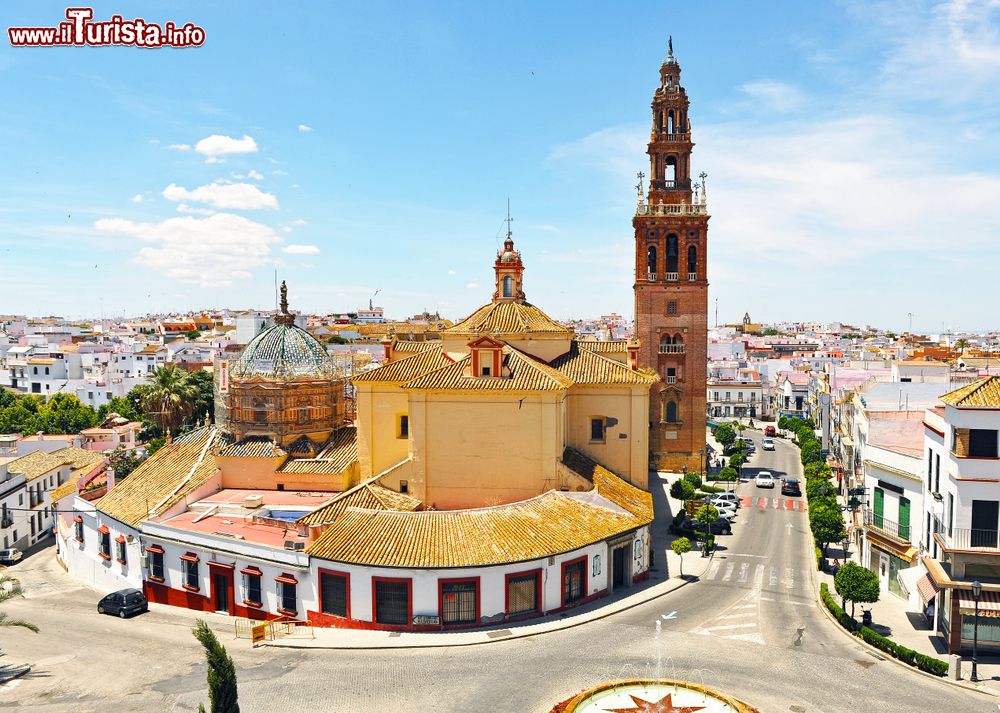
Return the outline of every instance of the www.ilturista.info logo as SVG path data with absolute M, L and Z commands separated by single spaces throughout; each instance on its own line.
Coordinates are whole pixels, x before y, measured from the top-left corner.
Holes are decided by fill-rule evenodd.
M 125 21 L 121 15 L 113 15 L 109 21 L 93 22 L 93 8 L 67 8 L 65 12 L 68 22 L 61 22 L 55 27 L 8 27 L 8 35 L 12 46 L 103 46 L 116 45 L 149 48 L 172 47 L 179 48 L 200 46 L 204 43 L 206 34 L 203 28 L 190 23 L 179 26 L 172 22 L 161 24 L 148 22 L 141 18 Z

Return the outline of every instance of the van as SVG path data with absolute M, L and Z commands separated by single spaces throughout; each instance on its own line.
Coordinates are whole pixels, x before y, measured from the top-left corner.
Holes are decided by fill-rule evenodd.
M 776 437 L 776 427 L 773 425 L 767 425 L 764 430 L 764 435 L 768 437 Z

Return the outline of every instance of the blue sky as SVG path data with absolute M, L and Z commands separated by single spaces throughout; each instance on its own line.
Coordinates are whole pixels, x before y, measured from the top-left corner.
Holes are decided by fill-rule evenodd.
M 199 49 L 15 48 L 0 40 L 0 148 L 0 313 L 84 315 L 160 312 L 202 307 L 271 308 L 274 270 L 289 283 L 293 307 L 320 314 L 357 308 L 373 294 L 393 317 L 429 310 L 458 318 L 490 299 L 493 261 L 510 197 L 515 239 L 526 263 L 527 298 L 560 319 L 632 312 L 634 176 L 646 163 L 650 100 L 671 33 L 692 103 L 695 171 L 709 173 L 709 275 L 721 320 L 836 320 L 902 329 L 912 311 L 915 330 L 996 328 L 1000 222 L 1000 2 L 994 1 L 890 2 L 413 3 L 94 3 L 94 15 L 200 24 L 208 39 Z M 53 26 L 64 19 L 65 3 L 4 2 L 4 26 Z

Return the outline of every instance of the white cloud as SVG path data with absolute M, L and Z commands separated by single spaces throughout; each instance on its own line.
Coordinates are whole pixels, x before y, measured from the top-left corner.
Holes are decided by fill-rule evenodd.
M 265 208 L 278 208 L 278 201 L 274 195 L 261 191 L 257 186 L 245 183 L 224 184 L 218 182 L 198 187 L 190 191 L 184 187 L 171 183 L 161 194 L 170 201 L 187 201 L 205 203 L 221 209 L 251 210 Z
M 188 144 L 170 144 L 167 148 L 180 151 L 187 151 L 191 150 L 191 146 Z
M 294 226 L 303 226 L 307 224 L 307 221 L 303 219 L 299 218 L 292 221 L 290 224 Z
M 313 130 L 313 128 L 305 124 L 299 124 L 298 127 L 298 131 L 302 133 L 306 133 L 314 131 Z
M 314 268 L 314 264 L 305 262 L 300 262 L 296 264 L 296 266 L 302 269 L 312 269 Z
M 229 286 L 236 281 L 250 278 L 254 269 L 271 263 L 271 246 L 281 241 L 270 227 L 233 214 L 219 213 L 206 218 L 197 218 L 189 216 L 171 218 L 158 223 L 136 222 L 120 219 L 103 219 L 95 222 L 95 228 L 101 232 L 134 238 L 149 244 L 140 249 L 134 260 L 139 264 L 159 272 L 172 279 L 207 287 Z
M 320 248 L 313 245 L 290 244 L 282 249 L 283 253 L 298 255 L 314 255 L 320 253 Z
M 154 139 L 149 139 L 149 144 L 153 145 L 157 145 L 161 143 L 159 139 L 152 138 Z
M 450 276 L 454 276 L 457 274 L 455 270 L 451 269 L 449 269 L 447 273 Z
M 786 83 L 768 80 L 758 80 L 745 83 L 740 86 L 740 91 L 747 95 L 753 102 L 754 109 L 761 112 L 770 113 L 785 113 L 797 108 L 802 102 L 803 98 L 798 89 Z
M 257 171 L 251 168 L 247 175 L 248 178 L 259 181 L 264 179 L 263 175 Z
M 230 154 L 254 153 L 258 151 L 257 143 L 250 135 L 244 135 L 242 139 L 236 139 L 232 137 L 215 134 L 202 139 L 195 144 L 195 151 L 206 156 L 206 162 L 213 163 L 222 162 L 220 157 Z
M 177 212 L 189 214 L 208 215 L 214 215 L 216 211 L 209 209 L 191 207 L 181 202 L 177 207 Z
M 280 169 L 272 171 L 272 175 L 281 176 L 285 176 L 289 174 L 285 171 Z
M 130 199 L 131 201 L 132 202 L 137 204 L 142 202 L 143 198 L 142 194 L 136 194 Z
M 292 228 L 291 227 L 286 225 L 287 226 L 282 226 L 281 231 L 287 234 L 292 232 Z
M 475 289 L 479 288 L 479 284 L 475 282 L 470 282 L 466 284 L 466 288 L 471 289 Z

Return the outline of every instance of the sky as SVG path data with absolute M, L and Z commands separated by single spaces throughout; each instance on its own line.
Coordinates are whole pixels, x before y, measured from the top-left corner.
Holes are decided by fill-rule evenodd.
M 396 319 L 427 310 L 458 319 L 489 300 L 509 198 L 514 239 L 524 258 L 526 297 L 556 318 L 591 318 L 614 311 L 632 318 L 634 174 L 648 169 L 649 106 L 671 34 L 690 100 L 694 138 L 693 173 L 708 173 L 710 322 L 737 322 L 747 310 L 755 321 L 818 320 L 905 329 L 927 332 L 997 328 L 1000 293 L 1000 0 L 865 2 L 509 2 L 505 3 L 265 2 L 95 2 L 94 18 L 198 25 L 206 34 L 200 48 L 12 47 L 6 28 L 54 26 L 66 20 L 64 3 L 6 0 L 0 42 L 0 313 L 89 317 L 171 312 L 200 308 L 274 308 L 274 279 L 287 280 L 292 309 L 323 314 L 358 309 L 372 299 Z

